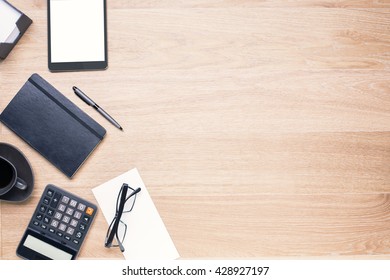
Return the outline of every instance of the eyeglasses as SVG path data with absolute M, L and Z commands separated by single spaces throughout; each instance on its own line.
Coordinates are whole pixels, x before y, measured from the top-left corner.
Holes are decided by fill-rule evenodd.
M 107 231 L 105 242 L 105 247 L 109 248 L 112 247 L 119 247 L 122 252 L 126 251 L 125 250 L 123 244 L 126 234 L 127 230 L 127 226 L 121 219 L 123 213 L 127 213 L 131 212 L 134 206 L 136 199 L 137 193 L 141 192 L 141 188 L 134 189 L 127 185 L 129 184 L 124 183 L 121 188 L 118 194 L 116 205 L 116 213 Z

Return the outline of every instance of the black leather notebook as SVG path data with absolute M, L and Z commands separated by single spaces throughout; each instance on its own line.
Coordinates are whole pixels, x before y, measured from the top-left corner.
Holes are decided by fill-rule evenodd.
M 2 122 L 70 178 L 73 176 L 87 158 L 101 141 L 106 134 L 106 130 L 63 95 L 50 84 L 37 74 L 33 74 L 19 91 L 13 99 L 4 110 L 0 116 L 0 121 Z

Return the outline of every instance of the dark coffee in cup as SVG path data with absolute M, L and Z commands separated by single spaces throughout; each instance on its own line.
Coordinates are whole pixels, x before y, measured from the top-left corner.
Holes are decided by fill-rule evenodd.
M 1 157 L 0 159 L 0 189 L 6 187 L 10 183 L 13 178 L 13 170 L 9 163 L 8 163 L 4 160 Z
M 14 187 L 15 187 L 21 190 L 26 190 L 27 186 L 26 182 L 20 178 L 17 177 L 17 171 L 15 167 L 11 162 L 4 158 L 0 156 L 0 195 L 3 195 L 9 191 Z

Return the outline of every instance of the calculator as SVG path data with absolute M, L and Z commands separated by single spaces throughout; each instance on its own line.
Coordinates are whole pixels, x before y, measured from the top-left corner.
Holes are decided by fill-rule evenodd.
M 60 188 L 50 184 L 51 185 L 47 185 L 24 234 L 20 242 L 16 252 L 19 257 L 30 260 L 74 260 L 77 256 L 83 242 L 90 228 L 98 208 L 93 204 Z

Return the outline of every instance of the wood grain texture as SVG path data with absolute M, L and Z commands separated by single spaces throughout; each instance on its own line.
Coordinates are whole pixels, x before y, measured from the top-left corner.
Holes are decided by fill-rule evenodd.
M 183 0 L 116 0 L 114 1 L 107 1 L 108 8 L 113 9 L 113 8 L 118 9 L 128 8 L 135 9 L 151 9 L 162 8 L 166 9 L 175 8 L 259 8 L 257 7 L 266 8 L 273 7 L 274 8 L 310 8 L 314 7 L 329 8 L 390 8 L 390 3 L 386 0 L 260 0 Z M 40 8 L 45 7 L 46 3 L 46 0 L 34 0 L 30 1 L 20 1 L 16 4 L 20 9 L 25 8 L 25 9 Z
M 27 156 L 33 166 L 36 182 L 33 197 L 21 205 L 1 202 L 1 259 L 14 259 L 16 247 L 46 184 L 53 183 L 95 202 L 91 189 L 133 168 L 137 167 L 180 253 L 183 258 L 265 258 L 270 257 L 389 258 L 390 177 L 390 6 L 388 1 L 278 1 L 133 1 L 117 0 L 108 2 L 109 69 L 101 72 L 50 73 L 47 69 L 46 1 L 18 1 L 14 3 L 35 21 L 7 59 L 0 63 L 0 110 L 1 112 L 30 75 L 36 71 L 107 129 L 107 137 L 71 181 L 8 129 L 0 124 L 0 141 L 14 144 Z M 99 212 L 97 218 L 79 258 L 122 258 L 120 252 L 103 248 L 107 224 Z M 116 118 L 126 131 L 120 132 L 74 95 L 71 88 L 74 84 L 80 87 Z
M 240 258 L 244 253 L 246 257 L 255 258 L 261 256 L 288 256 L 307 255 L 323 255 L 334 256 L 338 255 L 375 254 L 389 255 L 390 249 L 389 228 L 386 223 L 390 220 L 390 203 L 388 195 L 369 195 L 365 196 L 357 195 L 258 195 L 250 196 L 238 194 L 237 196 L 200 197 L 196 200 L 191 197 L 182 197 L 180 201 L 174 198 L 162 197 L 159 201 L 160 211 L 170 217 L 165 220 L 174 240 L 180 240 L 177 244 L 179 252 L 190 252 L 182 257 L 216 258 Z M 178 209 L 172 216 L 171 208 Z M 178 221 L 182 223 L 182 227 L 177 227 Z M 373 232 L 372 224 L 377 224 Z

